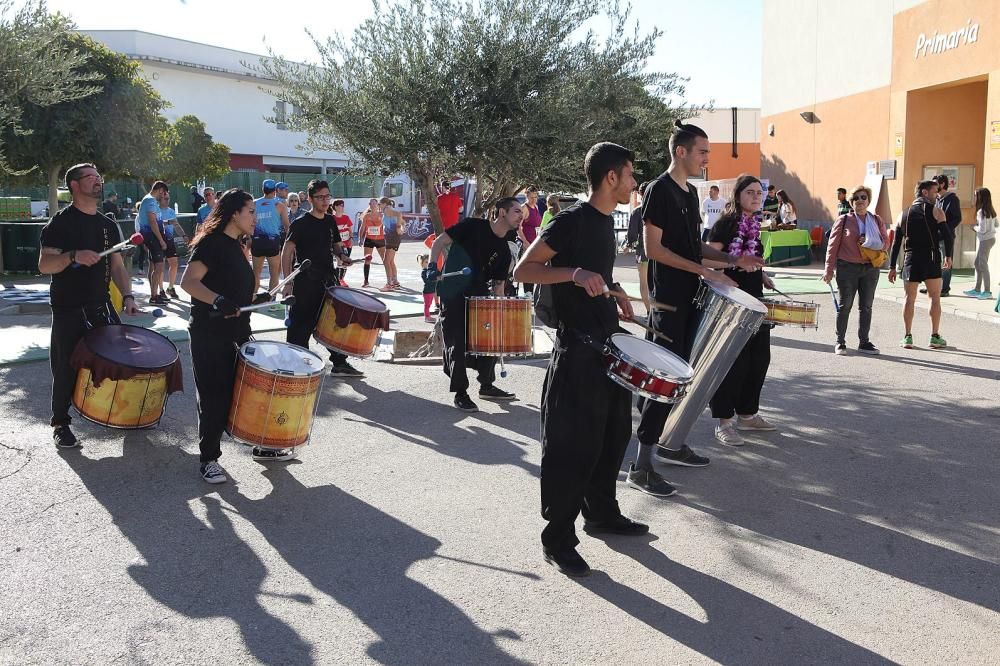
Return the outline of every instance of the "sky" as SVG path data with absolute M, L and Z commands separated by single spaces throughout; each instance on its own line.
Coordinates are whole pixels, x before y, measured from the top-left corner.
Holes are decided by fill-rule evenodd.
M 267 45 L 288 59 L 304 62 L 316 61 L 315 47 L 305 33 L 305 27 L 322 40 L 336 31 L 348 35 L 373 12 L 370 0 L 183 0 L 100 0 L 92 3 L 75 0 L 48 0 L 48 9 L 72 16 L 80 29 L 134 29 L 254 53 L 267 54 Z M 688 78 L 686 101 L 697 105 L 759 107 L 761 94 L 761 0 L 632 0 L 633 16 L 645 27 L 656 27 L 663 31 L 648 67 L 652 71 L 674 72 Z

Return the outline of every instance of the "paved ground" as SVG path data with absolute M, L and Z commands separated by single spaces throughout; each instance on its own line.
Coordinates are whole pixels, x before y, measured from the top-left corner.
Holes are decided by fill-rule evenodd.
M 159 429 L 123 434 L 76 421 L 85 448 L 59 454 L 49 442 L 47 365 L 38 361 L 0 368 L 0 484 L 4 509 L 0 521 L 0 663 L 577 663 L 881 663 L 996 663 L 996 636 L 1000 634 L 1000 553 L 997 382 L 1000 376 L 995 326 L 947 316 L 942 331 L 955 348 L 899 350 L 899 305 L 877 300 L 873 340 L 884 349 L 882 357 L 832 355 L 832 309 L 820 309 L 821 330 L 777 329 L 763 412 L 781 428 L 738 451 L 714 443 L 707 413 L 694 428 L 689 443 L 714 460 L 706 470 L 664 469 L 681 494 L 661 501 L 620 486 L 625 514 L 652 524 L 649 538 L 582 539 L 581 551 L 597 572 L 583 583 L 567 579 L 542 563 L 538 541 L 538 403 L 545 362 L 517 363 L 503 383 L 522 399 L 509 405 L 484 404 L 482 413 L 467 416 L 452 409 L 440 368 L 359 362 L 369 375 L 364 381 L 326 381 L 312 442 L 292 464 L 259 465 L 237 444 L 225 442 L 222 462 L 233 480 L 217 488 L 197 478 L 196 418 L 189 362 L 185 366 L 187 392 L 172 397 Z M 916 340 L 923 345 L 929 332 L 925 313 L 918 312 Z

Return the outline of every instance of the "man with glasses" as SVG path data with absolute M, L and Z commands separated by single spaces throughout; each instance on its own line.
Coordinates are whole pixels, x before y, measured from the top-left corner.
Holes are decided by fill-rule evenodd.
M 203 196 L 205 201 L 197 210 L 197 214 L 195 234 L 211 212 L 215 208 L 216 202 L 216 196 L 214 188 L 210 187 L 206 187 L 203 192 Z
M 74 165 L 65 174 L 65 184 L 72 197 L 72 204 L 55 214 L 42 230 L 40 240 L 39 273 L 51 275 L 50 299 L 52 322 L 49 357 L 52 377 L 51 420 L 54 444 L 60 448 L 73 448 L 79 444 L 70 427 L 69 409 L 77 372 L 70 366 L 70 358 L 77 343 L 91 327 L 121 323 L 109 299 L 109 284 L 112 279 L 123 297 L 124 311 L 131 316 L 137 313 L 129 277 L 119 252 L 101 258 L 97 254 L 122 241 L 121 232 L 117 224 L 98 211 L 104 181 L 92 163 Z
M 437 198 L 437 202 L 441 217 L 443 228 L 446 230 L 458 223 L 463 205 L 462 199 L 458 194 L 453 192 L 450 181 L 442 181 L 440 185 L 440 193 Z

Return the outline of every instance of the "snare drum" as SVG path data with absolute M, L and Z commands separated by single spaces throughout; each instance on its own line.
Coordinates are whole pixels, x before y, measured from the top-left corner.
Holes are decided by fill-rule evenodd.
M 819 304 L 812 302 L 805 302 L 785 300 L 761 299 L 768 311 L 764 321 L 769 324 L 800 326 L 804 328 L 818 328 L 818 314 Z
M 157 425 L 163 414 L 168 394 L 182 389 L 182 375 L 177 348 L 169 339 L 151 330 L 131 325 L 108 325 L 91 329 L 78 343 L 71 358 L 71 364 L 78 372 L 71 402 L 81 416 L 95 423 L 113 428 L 128 429 L 148 428 Z
M 327 290 L 316 327 L 313 334 L 318 343 L 332 351 L 358 357 L 367 357 L 372 355 L 378 342 L 380 331 L 389 329 L 389 309 L 383 301 L 358 290 L 340 287 L 332 287 Z
M 298 346 L 274 341 L 252 341 L 241 345 L 238 356 L 235 380 L 226 431 L 236 440 L 248 445 L 272 448 L 289 448 L 305 444 L 309 440 L 316 406 L 326 365 L 317 354 Z
M 467 297 L 467 329 L 466 352 L 471 355 L 492 356 L 530 356 L 533 350 L 531 298 L 526 297 Z
M 631 335 L 619 333 L 611 335 L 604 349 L 604 357 L 608 376 L 611 380 L 639 396 L 659 402 L 672 404 L 680 402 L 687 394 L 687 385 L 691 383 L 694 373 L 690 365 L 674 353 L 657 344 Z

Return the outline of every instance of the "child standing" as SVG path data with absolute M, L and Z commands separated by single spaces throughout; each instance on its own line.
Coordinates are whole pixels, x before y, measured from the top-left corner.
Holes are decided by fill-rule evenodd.
M 423 291 L 424 313 L 426 323 L 435 323 L 435 318 L 431 316 L 430 306 L 434 303 L 438 273 L 429 268 L 429 254 L 422 254 L 417 256 L 418 263 L 421 269 L 421 276 L 424 284 Z

